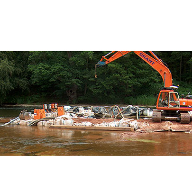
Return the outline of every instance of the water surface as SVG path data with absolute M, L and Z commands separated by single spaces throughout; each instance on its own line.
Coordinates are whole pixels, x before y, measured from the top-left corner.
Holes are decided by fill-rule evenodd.
M 175 133 L 171 132 L 159 133 L 145 133 L 135 134 L 131 132 L 120 132 L 98 131 L 77 131 L 58 129 L 51 129 L 43 127 L 15 126 L 11 125 L 6 127 L 0 127 L 0 155 L 3 156 L 52 156 L 123 156 L 192 156 L 192 134 L 188 133 Z M 14 110 L 10 109 L 5 110 L 9 110 L 9 116 L 18 116 Z M 7 115 L 4 109 L 0 109 L 0 114 Z

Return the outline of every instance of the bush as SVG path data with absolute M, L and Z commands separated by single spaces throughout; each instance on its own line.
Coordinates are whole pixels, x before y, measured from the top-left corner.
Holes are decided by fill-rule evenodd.
M 142 105 L 146 106 L 151 105 L 156 105 L 156 100 L 158 99 L 154 96 L 150 96 L 143 95 L 136 97 L 126 97 L 125 99 L 125 103 L 129 105 Z

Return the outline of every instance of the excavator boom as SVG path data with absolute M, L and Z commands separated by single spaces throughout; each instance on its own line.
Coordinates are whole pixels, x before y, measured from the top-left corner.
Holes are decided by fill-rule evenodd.
M 137 55 L 147 63 L 153 68 L 157 71 L 158 71 L 162 78 L 164 83 L 164 87 L 171 87 L 172 85 L 172 75 L 170 71 L 158 57 L 151 51 L 150 52 L 151 56 L 146 53 L 142 51 L 113 51 L 109 53 L 101 58 L 101 60 L 95 65 L 97 66 L 101 66 L 106 65 L 119 58 L 131 52 L 133 52 Z M 110 54 L 110 58 L 109 56 Z

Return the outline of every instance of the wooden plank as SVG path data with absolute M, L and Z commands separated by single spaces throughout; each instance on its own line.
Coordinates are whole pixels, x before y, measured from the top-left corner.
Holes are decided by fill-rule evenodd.
M 176 130 L 170 129 L 171 132 L 190 132 L 190 130 L 189 129 L 181 130 Z
M 152 132 L 169 132 L 167 131 L 172 132 L 190 132 L 190 130 L 188 129 L 180 130 L 166 129 L 167 130 L 163 129 L 161 130 L 155 130 Z
M 159 130 L 155 130 L 152 132 L 168 132 L 169 130 L 168 129 L 164 130 L 166 129 L 163 129 Z
M 101 127 L 85 126 L 76 126 L 60 125 L 51 125 L 49 128 L 65 129 L 78 130 L 95 130 L 110 131 L 135 131 L 135 129 L 131 127 Z

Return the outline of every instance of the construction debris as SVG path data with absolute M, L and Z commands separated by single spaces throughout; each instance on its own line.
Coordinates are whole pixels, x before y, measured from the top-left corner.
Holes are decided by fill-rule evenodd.
M 4 126 L 8 125 L 12 123 L 14 123 L 19 120 L 20 120 L 19 117 L 17 117 L 13 119 L 6 123 L 2 125 L 0 125 L 0 126 Z
M 145 108 L 141 108 L 130 105 L 126 107 L 120 107 L 116 105 L 112 106 L 85 106 L 87 107 L 79 106 L 58 106 L 58 104 L 44 104 L 42 109 L 36 109 L 32 112 L 28 112 L 27 110 L 22 110 L 18 117 L 1 126 L 4 126 L 10 124 L 16 125 L 35 126 L 43 126 L 47 127 L 54 126 L 64 126 L 87 127 L 99 127 L 97 128 L 106 127 L 126 128 L 130 127 L 136 130 L 139 128 L 136 120 L 131 117 L 137 117 L 137 120 L 141 116 L 145 115 L 146 118 L 151 116 L 150 112 L 145 112 L 151 109 Z
M 42 127 L 52 128 L 67 129 L 76 130 L 80 129 L 85 130 L 97 130 L 120 131 L 135 131 L 135 133 L 163 132 L 178 132 L 191 133 L 192 128 L 191 124 L 181 125 L 174 121 L 164 121 L 160 123 L 153 122 L 151 117 L 153 111 L 149 108 L 145 108 L 129 105 L 125 107 L 120 107 L 116 105 L 112 106 L 90 106 L 86 107 L 80 106 L 63 106 L 53 105 L 49 107 L 51 108 L 35 109 L 29 113 L 26 109 L 20 112 L 19 116 L 6 123 L 0 126 L 13 125 L 33 126 Z

